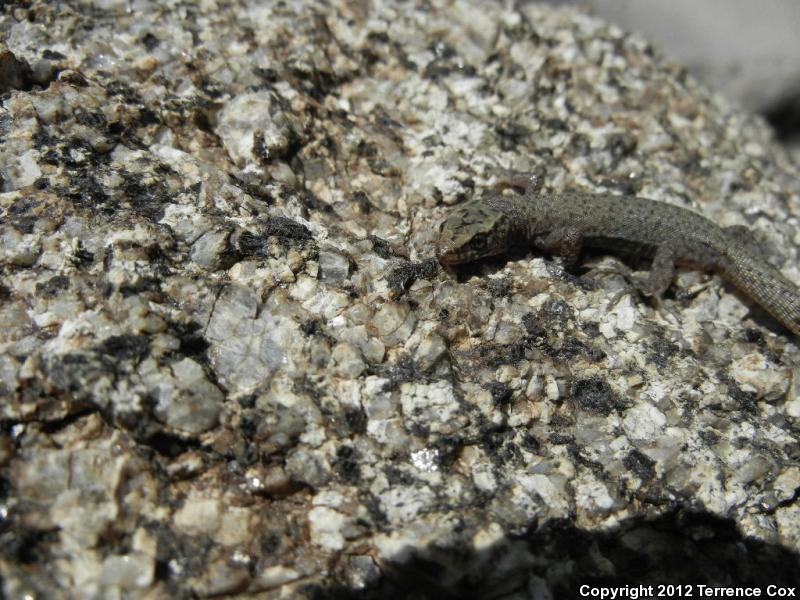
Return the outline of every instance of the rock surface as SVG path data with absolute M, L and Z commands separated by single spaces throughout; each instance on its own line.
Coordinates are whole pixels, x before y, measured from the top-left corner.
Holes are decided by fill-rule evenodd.
M 437 224 L 451 206 L 489 189 L 498 170 L 547 170 L 546 187 L 633 193 L 694 208 L 723 225 L 750 224 L 788 278 L 798 281 L 799 174 L 759 121 L 732 109 L 639 41 L 581 13 L 529 5 L 519 12 L 491 3 L 202 2 L 173 4 L 112 1 L 4 4 L 0 23 L 12 66 L 0 113 L 0 419 L 0 574 L 5 597 L 142 598 L 251 594 L 260 597 L 574 597 L 581 583 L 787 584 L 798 581 L 800 541 L 800 349 L 794 339 L 713 276 L 684 270 L 660 313 L 639 298 L 610 299 L 627 283 L 598 269 L 576 277 L 548 258 L 530 253 L 445 272 L 432 258 Z M 614 267 L 614 259 L 595 255 L 587 266 Z

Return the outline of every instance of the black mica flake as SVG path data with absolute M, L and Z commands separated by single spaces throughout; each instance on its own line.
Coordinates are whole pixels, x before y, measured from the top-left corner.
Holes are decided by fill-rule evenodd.
M 4 476 L 0 474 L 0 501 L 6 501 L 12 493 L 14 488 L 9 480 Z M 3 436 L 10 436 L 11 430 L 16 424 L 8 421 L 0 423 L 0 430 Z M 8 524 L 7 521 L 0 521 L 0 532 L 3 531 Z
M 570 137 L 568 144 L 569 152 L 571 156 L 583 156 L 591 154 L 591 140 L 587 135 L 580 133 L 573 133 Z
M 647 456 L 637 449 L 633 449 L 623 460 L 623 464 L 625 468 L 632 472 L 644 482 L 650 481 L 656 476 L 655 461 Z
M 59 81 L 79 88 L 84 88 L 89 86 L 89 83 L 85 77 L 79 72 L 72 70 L 64 70 L 59 75 Z
M 550 427 L 554 430 L 565 430 L 563 431 L 571 430 L 575 423 L 572 414 L 563 414 L 557 412 L 552 415 L 550 419 Z
M 268 531 L 259 539 L 259 546 L 263 554 L 268 555 L 273 555 L 280 551 L 283 545 L 282 542 L 282 538 L 276 531 Z
M 560 335 L 561 328 L 547 328 L 548 320 L 540 312 L 536 314 L 528 313 L 522 316 L 522 323 L 526 330 L 526 334 L 522 340 L 521 345 L 528 348 L 535 348 L 548 357 L 562 361 L 568 361 L 580 355 L 595 363 L 605 357 L 605 351 L 592 347 L 573 337 Z
M 37 283 L 35 287 L 35 295 L 39 297 L 50 298 L 54 297 L 58 295 L 69 287 L 69 278 L 62 275 L 58 275 L 52 277 L 45 282 Z
M 36 216 L 30 215 L 25 216 L 21 216 L 12 220 L 13 225 L 23 234 L 29 234 L 33 233 L 36 224 L 39 220 Z
M 646 345 L 650 351 L 648 354 L 648 358 L 656 365 L 661 368 L 666 368 L 669 360 L 677 354 L 680 348 L 675 343 L 663 338 L 655 338 Z
M 417 279 L 431 279 L 436 276 L 440 269 L 440 265 L 436 259 L 432 258 L 418 263 L 407 262 L 394 269 L 387 277 L 387 282 L 390 289 L 396 293 L 401 294 L 408 290 Z
M 239 420 L 238 430 L 241 434 L 244 440 L 250 442 L 256 439 L 259 432 L 259 426 L 264 420 L 264 416 L 262 412 L 257 410 L 253 410 L 255 403 L 255 399 L 252 395 L 247 397 L 254 402 L 246 402 L 240 405 L 244 409 Z
M 116 212 L 116 208 L 108 202 L 109 197 L 102 185 L 91 175 L 84 173 L 77 173 L 70 176 L 70 181 L 71 187 L 66 192 L 66 197 L 74 203 L 84 208 L 94 209 L 106 215 L 110 215 Z
M 545 350 L 548 355 L 566 362 L 578 356 L 583 356 L 591 362 L 597 362 L 606 357 L 606 353 L 602 349 L 594 348 L 575 338 L 570 337 L 563 340 L 560 347 L 556 348 L 546 347 Z
M 264 233 L 268 236 L 273 236 L 283 240 L 303 244 L 312 239 L 312 235 L 309 229 L 304 225 L 286 217 L 274 216 L 268 219 L 264 226 Z
M 357 483 L 360 478 L 360 469 L 358 452 L 351 446 L 344 445 L 339 447 L 336 453 L 336 457 L 332 460 L 332 467 L 343 480 L 348 483 Z
M 108 272 L 112 266 L 115 256 L 115 251 L 113 245 L 108 245 L 105 249 L 103 256 L 103 271 Z M 108 282 L 107 285 L 109 292 L 113 291 L 113 286 Z
M 507 151 L 515 151 L 530 137 L 531 133 L 529 129 L 523 125 L 515 122 L 509 122 L 498 125 L 495 129 L 498 137 L 498 143 L 501 149 Z
M 324 202 L 315 195 L 305 190 L 300 190 L 292 195 L 303 205 L 303 207 L 312 213 L 317 213 L 327 215 L 333 215 L 334 209 L 332 206 Z M 263 195 L 255 194 L 256 197 L 261 197 Z
M 607 382 L 600 377 L 596 376 L 586 379 L 578 380 L 572 385 L 571 396 L 581 409 L 607 416 L 610 415 L 612 411 L 620 405 L 619 400 Z
M 565 132 L 570 130 L 570 126 L 565 120 L 557 118 L 547 118 L 542 121 L 543 128 L 548 129 L 554 132 Z
M 383 391 L 389 391 L 397 388 L 404 383 L 420 380 L 421 376 L 418 368 L 411 357 L 407 355 L 401 355 L 396 362 L 384 369 L 383 376 L 388 377 L 389 381 L 384 386 Z
M 423 77 L 434 80 L 439 80 L 444 78 L 453 73 L 459 73 L 460 75 L 471 76 L 475 75 L 475 68 L 462 59 L 452 47 L 442 42 L 437 42 L 430 47 L 435 56 L 434 60 L 427 64 L 423 73 Z
M 57 149 L 59 153 L 59 163 L 74 171 L 78 171 L 83 175 L 89 175 L 94 174 L 96 168 L 102 165 L 107 165 L 110 161 L 109 153 L 96 151 L 88 141 L 76 136 L 73 136 L 57 144 Z M 90 113 L 82 113 L 87 127 L 96 130 L 102 129 L 94 121 Z
M 292 380 L 292 393 L 299 395 L 305 395 L 311 398 L 316 403 L 320 402 L 325 394 L 322 388 L 304 373 Z
M 516 364 L 526 359 L 526 344 L 521 343 L 503 344 L 483 344 L 477 348 L 477 352 L 479 359 L 487 366 L 491 368 L 496 368 L 505 364 Z
M 154 35 L 150 32 L 146 32 L 139 40 L 146 49 L 147 51 L 151 51 L 157 47 L 160 43 L 160 40 Z
M 53 136 L 41 125 L 33 135 L 33 141 L 45 164 L 68 167 L 72 171 L 84 169 L 84 171 L 89 167 L 95 168 L 103 164 L 107 164 L 110 159 L 109 154 L 95 150 L 88 141 L 75 136 L 64 139 Z M 88 113 L 83 113 L 85 120 L 91 121 L 92 117 Z
M 242 409 L 254 409 L 256 405 L 257 398 L 255 394 L 249 394 L 240 398 L 236 401 Z
M 370 518 L 376 525 L 383 525 L 388 522 L 388 518 L 379 498 L 371 494 L 366 494 L 366 499 L 364 503 Z
M 270 256 L 270 238 L 277 239 L 282 245 L 303 249 L 314 239 L 310 230 L 302 224 L 285 217 L 271 217 L 264 223 L 260 232 L 243 231 L 234 238 L 238 252 L 244 257 L 266 258 Z
M 77 249 L 71 254 L 70 260 L 72 264 L 78 267 L 85 267 L 92 264 L 94 261 L 94 254 L 83 247 L 82 241 L 78 240 L 77 245 Z
M 410 486 L 416 483 L 415 478 L 409 473 L 394 465 L 389 464 L 383 469 L 383 473 L 390 485 L 398 487 L 403 486 Z
M 48 178 L 43 176 L 36 179 L 33 184 L 33 187 L 38 190 L 47 190 L 50 186 L 50 182 Z
M 277 70 L 272 68 L 264 67 L 257 66 L 252 69 L 253 73 L 266 84 L 272 84 L 277 83 L 280 79 L 280 75 Z
M 74 113 L 75 122 L 97 131 L 104 131 L 107 127 L 107 121 L 104 114 L 99 111 L 90 111 L 83 109 L 76 109 Z
M 300 324 L 300 329 L 303 334 L 308 337 L 319 337 L 327 341 L 328 343 L 335 344 L 336 341 L 334 337 L 327 333 L 324 327 L 322 320 L 317 318 L 313 318 Z
M 387 260 L 396 257 L 396 254 L 392 248 L 388 241 L 371 234 L 366 238 L 371 242 L 374 253 L 381 258 Z
M 584 453 L 584 448 L 576 443 L 574 440 L 568 444 L 567 450 L 572 461 L 576 464 L 588 468 L 599 480 L 608 480 L 609 478 L 603 465 L 600 461 L 594 460 L 592 459 Z
M 356 408 L 350 408 L 345 410 L 344 417 L 345 422 L 350 432 L 354 435 L 362 435 L 366 433 L 367 417 L 364 411 Z
M 521 447 L 531 453 L 538 454 L 541 449 L 541 444 L 539 440 L 532 434 L 528 431 L 522 431 L 519 436 L 520 442 L 519 442 Z
M 41 53 L 41 57 L 46 60 L 56 61 L 65 60 L 67 57 L 63 54 L 57 51 L 49 49 L 44 49 Z
M 449 468 L 457 459 L 464 445 L 464 440 L 457 436 L 446 436 L 436 440 L 433 445 L 438 454 L 437 465 L 443 469 Z
M 613 135 L 609 138 L 607 146 L 612 156 L 616 160 L 620 160 L 633 154 L 637 148 L 638 142 L 635 136 L 628 133 L 618 133 Z
M 720 438 L 720 434 L 712 429 L 702 429 L 698 434 L 700 438 L 706 446 L 711 447 L 715 445 L 719 442 Z
M 180 345 L 178 351 L 179 355 L 205 360 L 207 350 L 209 346 L 209 343 L 202 334 L 202 325 L 193 322 L 187 324 L 177 323 L 173 323 L 172 332 L 180 341 Z
M 13 217 L 21 215 L 25 215 L 29 213 L 39 205 L 31 199 L 25 198 L 13 201 L 8 208 L 8 214 Z
M 159 118 L 153 110 L 147 107 L 139 93 L 126 83 L 116 80 L 105 83 L 105 91 L 109 97 L 117 97 L 125 103 L 130 108 L 136 109 L 137 113 L 137 124 L 143 127 L 161 122 Z M 108 132 L 117 135 L 121 135 L 124 131 L 119 123 L 111 122 L 108 127 Z
M 555 324 L 563 325 L 569 320 L 574 318 L 574 312 L 571 306 L 563 300 L 547 300 L 540 309 L 537 316 L 544 322 Z
M 262 236 L 245 231 L 238 236 L 237 243 L 237 248 L 243 257 L 250 257 L 263 258 L 269 256 L 267 240 Z
M 745 342 L 754 344 L 763 349 L 766 344 L 765 338 L 763 333 L 761 330 L 749 327 L 744 329 L 742 333 L 742 337 Z
M 411 435 L 420 439 L 428 439 L 431 435 L 431 431 L 430 427 L 428 423 L 423 423 L 416 421 L 407 426 L 407 430 Z M 418 416 L 419 411 L 415 411 L 413 415 Z
M 500 382 L 491 382 L 485 386 L 492 396 L 492 402 L 496 405 L 505 405 L 509 403 L 512 397 L 513 391 L 508 385 Z
M 301 89 L 312 98 L 322 104 L 326 96 L 345 80 L 335 75 L 336 74 L 309 67 L 309 64 L 302 60 L 296 61 L 290 60 L 284 63 L 284 70 L 287 78 L 295 85 Z
M 728 387 L 728 393 L 729 397 L 736 401 L 741 410 L 751 414 L 756 414 L 758 411 L 758 407 L 757 402 L 758 398 L 756 392 L 749 392 L 744 390 L 731 380 L 727 380 L 726 383 Z
M 180 580 L 184 577 L 192 577 L 206 573 L 209 553 L 218 545 L 215 541 L 197 536 L 183 535 L 159 522 L 147 523 L 146 528 L 157 541 L 156 548 L 156 556 L 155 579 L 170 583 L 174 580 Z M 173 500 L 174 504 L 173 508 L 177 510 L 185 502 L 191 502 L 187 497 L 181 500 Z M 177 563 L 181 568 L 181 574 L 177 575 L 171 566 Z M 174 598 L 185 597 L 185 594 L 172 594 Z
M 559 432 L 552 432 L 548 437 L 549 442 L 554 445 L 565 445 L 573 443 L 574 439 L 571 435 Z
M 360 62 L 367 67 L 371 67 L 382 62 L 381 55 L 373 50 L 372 48 L 362 48 L 359 53 L 360 58 Z
M 537 315 L 531 312 L 528 312 L 522 316 L 521 322 L 525 328 L 529 338 L 533 342 L 545 338 L 547 333 L 541 318 Z
M 328 405 L 316 397 L 317 403 L 328 424 L 328 429 L 330 434 L 340 439 L 348 439 L 356 436 L 363 435 L 366 431 L 366 417 L 360 409 L 353 407 L 335 407 Z
M 103 341 L 98 347 L 98 352 L 106 356 L 112 357 L 117 360 L 125 360 L 132 359 L 136 362 L 138 362 L 149 354 L 150 350 L 150 339 L 142 335 L 124 334 L 122 335 L 112 336 Z
M 486 422 L 481 428 L 480 433 L 480 443 L 489 456 L 496 456 L 503 446 L 513 441 L 516 435 L 516 430 L 504 424 L 499 424 Z
M 362 191 L 358 191 L 353 193 L 351 197 L 352 202 L 357 206 L 360 213 L 365 215 L 370 214 L 373 210 L 373 206 L 369 199 L 368 195 Z
M 164 208 L 171 200 L 171 196 L 163 182 L 155 181 L 144 182 L 141 175 L 122 171 L 118 174 L 123 178 L 121 190 L 127 198 L 129 207 L 133 212 L 154 222 L 158 222 L 164 217 Z
M 143 127 L 157 124 L 161 122 L 159 117 L 154 111 L 147 107 L 139 107 L 138 112 L 138 124 Z
M 46 531 L 36 531 L 19 524 L 0 536 L 0 555 L 20 565 L 41 563 L 48 564 L 53 558 L 50 554 L 50 549 L 56 544 L 60 533 L 54 529 Z
M 513 288 L 513 280 L 509 277 L 505 277 L 501 278 L 492 278 L 488 280 L 487 285 L 490 294 L 495 298 L 503 298 L 508 296 L 511 292 Z
M 6 136 L 11 132 L 13 124 L 13 120 L 11 116 L 7 113 L 0 113 L 0 143 L 5 142 Z

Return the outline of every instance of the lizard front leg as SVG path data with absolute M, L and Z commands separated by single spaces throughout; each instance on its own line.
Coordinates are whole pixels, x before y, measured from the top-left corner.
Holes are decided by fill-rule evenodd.
M 561 258 L 564 268 L 568 271 L 574 271 L 578 264 L 583 244 L 584 236 L 583 231 L 577 228 L 571 227 L 557 228 L 542 237 L 534 238 L 534 245 L 543 250 Z

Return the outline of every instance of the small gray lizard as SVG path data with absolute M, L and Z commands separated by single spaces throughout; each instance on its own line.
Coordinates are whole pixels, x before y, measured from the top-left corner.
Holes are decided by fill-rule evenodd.
M 760 305 L 794 334 L 800 336 L 800 289 L 765 260 L 763 252 L 749 230 L 743 226 L 722 228 L 697 213 L 666 203 L 634 197 L 570 192 L 555 194 L 538 194 L 542 178 L 528 176 L 525 194 L 513 196 L 494 195 L 480 200 L 473 200 L 454 209 L 440 225 L 438 260 L 445 265 L 455 265 L 503 253 L 517 246 L 531 246 L 562 257 L 567 268 L 574 267 L 583 247 L 603 249 L 629 256 L 652 258 L 652 267 L 648 279 L 640 285 L 642 293 L 659 298 L 672 282 L 676 265 L 716 272 Z M 520 182 L 518 177 L 510 185 Z

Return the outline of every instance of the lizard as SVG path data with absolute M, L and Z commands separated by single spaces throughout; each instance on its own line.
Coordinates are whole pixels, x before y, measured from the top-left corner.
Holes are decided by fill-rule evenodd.
M 511 196 L 496 194 L 470 201 L 451 210 L 440 225 L 437 252 L 439 262 L 448 267 L 504 253 L 519 246 L 530 246 L 562 258 L 565 268 L 570 269 L 577 265 L 582 249 L 588 247 L 625 255 L 653 259 L 648 278 L 636 286 L 645 295 L 659 300 L 674 278 L 677 266 L 715 272 L 757 303 L 795 335 L 800 336 L 800 289 L 767 261 L 760 245 L 747 227 L 739 225 L 723 228 L 696 212 L 668 203 L 636 197 L 573 191 L 549 194 L 541 194 L 542 176 L 526 175 L 523 194 Z M 507 183 L 512 187 L 519 187 L 522 179 L 517 175 Z

